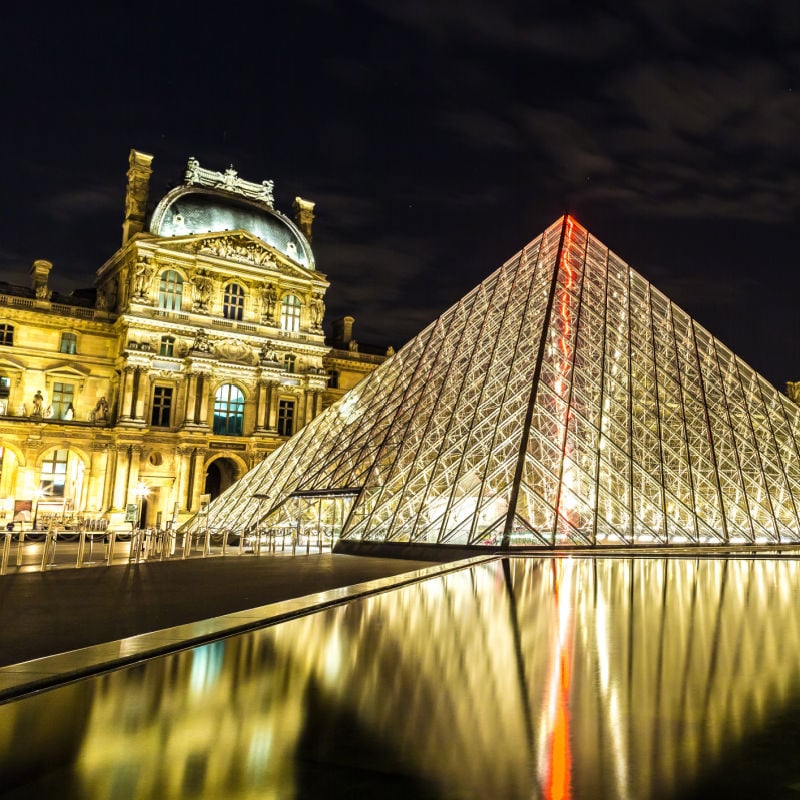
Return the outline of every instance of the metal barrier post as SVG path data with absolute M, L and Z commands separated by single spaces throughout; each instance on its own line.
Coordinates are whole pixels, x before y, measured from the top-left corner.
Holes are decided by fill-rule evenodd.
M 225 528 L 222 533 L 221 555 L 224 556 L 226 555 L 226 552 L 228 540 L 228 532 Z
M 95 534 L 93 531 L 88 533 L 89 543 L 89 562 L 83 562 L 87 565 L 91 565 L 95 564 L 93 557 L 93 545 Z
M 129 563 L 135 560 L 138 561 L 139 547 L 138 543 L 139 539 L 139 529 L 132 529 L 131 533 L 129 557 Z
M 310 552 L 310 534 L 306 533 L 306 554 L 307 556 Z
M 116 538 L 116 531 L 110 531 L 109 539 L 106 556 L 106 562 L 109 567 L 112 563 L 115 544 Z
M 12 533 L 6 530 L 2 556 L 2 563 L 0 566 L 0 575 L 6 575 L 11 545 Z
M 77 556 L 76 561 L 76 568 L 81 568 L 83 564 L 84 553 L 85 549 L 86 532 L 85 529 L 81 529 Z
M 53 529 L 52 527 L 48 529 L 46 536 L 46 541 L 49 539 L 51 543 L 51 560 L 47 564 L 48 567 L 55 567 L 56 565 L 55 561 L 57 546 L 57 542 L 58 528 Z
M 49 532 L 46 532 L 43 544 L 42 555 L 40 566 L 40 571 L 45 571 L 48 565 L 48 561 L 47 561 L 49 549 L 50 541 L 50 537 Z
M 261 531 L 256 527 L 256 540 L 254 550 L 256 556 L 260 556 L 261 552 Z
M 184 534 L 184 543 L 183 558 L 185 559 L 189 557 L 191 546 L 191 532 L 187 530 Z
M 21 525 L 20 535 L 19 535 L 16 565 L 18 567 L 22 566 L 23 554 L 23 549 L 25 533 Z
M 241 556 L 244 552 L 244 531 L 242 530 L 239 535 L 239 539 L 238 554 Z

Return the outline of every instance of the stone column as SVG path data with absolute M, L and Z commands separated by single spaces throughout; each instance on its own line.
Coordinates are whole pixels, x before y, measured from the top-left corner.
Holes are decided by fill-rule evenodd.
M 267 398 L 265 406 L 265 429 L 271 431 L 275 431 L 277 425 L 276 408 L 277 404 L 275 398 L 277 384 L 273 382 L 269 382 L 267 386 Z
M 133 390 L 134 368 L 129 366 L 123 368 L 120 384 L 120 388 L 118 402 L 118 412 L 117 417 L 120 421 L 130 419 Z
M 190 460 L 194 449 L 186 447 L 181 447 L 177 449 L 176 462 L 177 464 L 175 486 L 176 486 L 176 495 L 175 500 L 179 505 L 179 511 L 183 512 L 188 510 L 187 503 L 187 483 L 190 471 Z
M 199 508 L 199 497 L 204 491 L 206 475 L 204 465 L 205 451 L 199 448 L 194 451 L 193 461 L 194 459 L 193 481 L 191 498 L 187 504 L 189 511 L 196 512 Z
M 128 475 L 126 491 L 126 503 L 130 503 L 135 502 L 135 493 L 139 480 L 140 465 L 143 448 L 141 445 L 132 445 L 130 449 L 131 453 L 129 470 Z
M 91 449 L 91 458 L 86 491 L 86 501 L 83 507 L 93 512 L 100 512 L 104 506 L 104 480 L 107 472 L 108 452 L 106 445 L 98 443 L 93 443 Z
M 127 502 L 127 496 L 128 476 L 130 465 L 130 453 L 128 447 L 118 447 L 116 453 L 116 463 L 112 507 L 115 509 L 124 509 Z
M 106 465 L 104 483 L 102 493 L 102 505 L 101 510 L 104 512 L 113 508 L 114 492 L 115 481 L 117 460 L 116 456 L 117 452 L 117 447 L 113 445 L 108 445 L 107 452 Z
M 209 375 L 201 374 L 198 383 L 198 391 L 200 392 L 199 405 L 199 411 L 196 422 L 202 425 L 208 425 L 209 389 Z
M 137 370 L 137 388 L 135 405 L 132 416 L 137 420 L 146 421 L 145 416 L 150 395 L 150 379 L 148 369 L 140 366 Z
M 259 432 L 264 430 L 264 415 L 266 395 L 266 386 L 264 380 L 259 380 L 256 384 L 256 397 L 255 420 L 255 431 Z
M 194 415 L 195 401 L 197 386 L 197 377 L 196 373 L 189 373 L 186 377 L 185 404 L 184 415 L 184 425 L 191 425 L 194 421 Z

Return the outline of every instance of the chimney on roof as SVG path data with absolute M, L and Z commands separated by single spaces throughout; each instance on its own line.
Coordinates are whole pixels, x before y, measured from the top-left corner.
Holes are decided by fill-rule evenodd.
M 293 209 L 295 213 L 295 222 L 310 244 L 312 241 L 312 225 L 314 218 L 314 211 L 315 203 L 300 197 L 296 197 L 293 204 Z
M 332 328 L 334 345 L 343 349 L 347 349 L 352 339 L 353 325 L 355 321 L 354 317 L 350 316 L 345 316 L 332 322 Z
M 52 294 L 48 287 L 49 275 L 53 267 L 53 263 L 43 259 L 39 259 L 34 261 L 29 271 L 33 279 L 32 285 L 37 299 L 49 300 Z
M 149 189 L 149 181 L 152 173 L 151 164 L 154 156 L 131 149 L 129 156 L 129 169 L 127 173 L 128 180 L 125 204 L 125 219 L 123 225 L 123 231 L 122 244 L 124 245 L 134 236 L 142 231 L 144 227 Z

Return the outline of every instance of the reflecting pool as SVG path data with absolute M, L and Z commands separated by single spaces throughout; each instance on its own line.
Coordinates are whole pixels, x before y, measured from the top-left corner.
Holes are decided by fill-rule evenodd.
M 800 563 L 795 560 L 516 558 L 488 563 L 45 692 L 0 707 L 0 765 L 4 798 L 38 797 L 123 799 L 376 797 L 387 798 L 601 798 L 800 797 Z

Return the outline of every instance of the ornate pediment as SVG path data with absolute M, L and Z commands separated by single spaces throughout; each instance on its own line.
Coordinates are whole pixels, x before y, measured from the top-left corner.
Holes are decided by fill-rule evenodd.
M 234 233 L 205 238 L 196 243 L 196 253 L 205 254 L 275 270 L 282 269 L 273 250 L 254 237 L 243 233 Z
M 232 261 L 307 279 L 316 277 L 314 272 L 288 260 L 287 256 L 266 244 L 260 239 L 245 231 L 232 231 L 228 232 L 174 239 L 162 245 L 170 250 Z
M 45 378 L 45 386 L 49 390 L 50 384 L 55 381 L 70 382 L 77 382 L 81 391 L 84 389 L 85 382 L 92 372 L 82 365 L 71 362 L 62 362 L 53 365 L 43 371 Z

